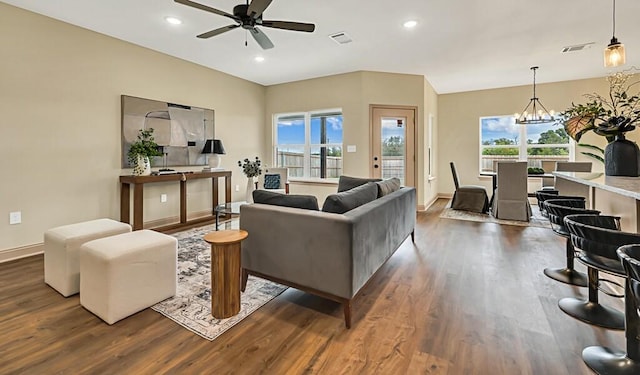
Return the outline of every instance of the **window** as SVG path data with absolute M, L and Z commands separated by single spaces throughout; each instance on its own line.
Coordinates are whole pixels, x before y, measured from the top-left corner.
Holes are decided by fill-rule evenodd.
M 510 160 L 527 160 L 529 167 L 537 167 L 551 170 L 556 161 L 566 161 L 573 160 L 574 143 L 570 139 L 563 127 L 550 123 L 523 125 L 516 124 L 513 116 L 480 117 L 480 172 L 496 171 L 496 162 Z
M 283 114 L 275 115 L 274 121 L 275 125 L 275 167 L 288 167 L 290 177 L 327 178 L 338 178 L 342 173 L 342 166 L 343 118 L 341 110 L 327 110 L 301 113 Z

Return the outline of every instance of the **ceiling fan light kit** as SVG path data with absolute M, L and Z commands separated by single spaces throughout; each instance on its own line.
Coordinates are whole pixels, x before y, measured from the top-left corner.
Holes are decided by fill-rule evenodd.
M 619 42 L 615 35 L 615 0 L 613 0 L 613 35 L 609 45 L 605 48 L 604 53 L 604 63 L 605 67 L 614 67 L 626 64 L 625 48 L 623 44 Z
M 198 38 L 204 39 L 212 37 L 237 28 L 242 28 L 248 31 L 259 45 L 264 49 L 269 49 L 275 47 L 270 39 L 257 26 L 294 31 L 307 32 L 312 32 L 316 29 L 314 24 L 287 21 L 263 20 L 262 15 L 266 8 L 271 4 L 272 0 L 253 0 L 249 3 L 236 5 L 233 9 L 233 14 L 228 13 L 205 5 L 188 0 L 173 0 L 177 3 L 226 17 L 233 20 L 237 23 L 226 26 L 197 35 Z
M 530 68 L 533 72 L 533 95 L 528 104 L 523 111 L 522 114 L 516 113 L 514 116 L 517 124 L 539 124 L 552 122 L 555 120 L 554 115 L 554 111 L 548 111 L 541 103 L 536 95 L 536 80 L 535 82 L 536 71 L 539 67 L 535 66 Z

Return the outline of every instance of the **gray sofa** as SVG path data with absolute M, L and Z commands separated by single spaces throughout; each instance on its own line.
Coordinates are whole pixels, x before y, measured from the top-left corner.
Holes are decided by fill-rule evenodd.
M 396 250 L 410 234 L 413 241 L 416 218 L 416 190 L 411 187 L 405 187 L 342 214 L 263 204 L 241 205 L 240 228 L 248 231 L 249 235 L 242 243 L 242 289 L 244 290 L 249 274 L 296 288 L 343 304 L 346 328 L 351 327 L 351 302 L 365 284 Z

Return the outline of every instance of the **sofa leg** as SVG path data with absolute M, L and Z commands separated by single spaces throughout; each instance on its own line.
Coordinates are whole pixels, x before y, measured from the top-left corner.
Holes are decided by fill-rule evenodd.
M 241 273 L 241 291 L 243 292 L 245 291 L 248 279 L 248 272 L 245 270 L 247 269 L 242 268 Z
M 351 329 L 351 300 L 346 300 L 343 304 L 344 313 L 345 321 L 345 325 L 347 329 Z
M 415 228 L 411 233 L 411 238 L 413 243 L 415 243 Z

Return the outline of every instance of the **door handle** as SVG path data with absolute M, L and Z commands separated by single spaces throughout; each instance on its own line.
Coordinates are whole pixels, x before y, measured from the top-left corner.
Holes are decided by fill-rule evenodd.
M 374 164 L 374 168 L 378 168 L 379 166 L 376 164 Z

